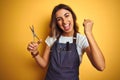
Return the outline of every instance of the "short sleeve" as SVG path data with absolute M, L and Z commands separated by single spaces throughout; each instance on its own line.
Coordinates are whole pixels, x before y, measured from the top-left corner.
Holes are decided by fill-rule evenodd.
M 81 54 L 83 52 L 81 51 L 89 46 L 89 45 L 88 41 L 85 35 L 79 34 L 77 36 L 77 42 L 78 50 Z
M 56 40 L 55 38 L 48 36 L 45 41 L 46 44 L 50 47 L 53 45 Z
M 83 37 L 82 45 L 82 49 L 84 49 L 88 47 L 89 45 L 88 41 L 85 35 Z

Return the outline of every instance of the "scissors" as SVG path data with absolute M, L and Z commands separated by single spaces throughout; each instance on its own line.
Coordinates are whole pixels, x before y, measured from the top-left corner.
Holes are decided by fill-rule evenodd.
M 39 41 L 40 40 L 38 36 L 36 35 L 34 30 L 34 26 L 32 26 L 34 25 L 30 26 L 30 30 L 32 31 L 33 36 L 33 40 L 34 42 L 36 37 Z

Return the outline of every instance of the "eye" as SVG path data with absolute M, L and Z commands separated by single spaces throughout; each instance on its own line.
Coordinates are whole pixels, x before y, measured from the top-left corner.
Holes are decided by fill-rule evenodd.
M 62 19 L 60 18 L 56 18 L 57 21 L 60 21 Z
M 68 12 L 66 15 L 65 13 L 65 17 L 69 17 L 69 16 Z

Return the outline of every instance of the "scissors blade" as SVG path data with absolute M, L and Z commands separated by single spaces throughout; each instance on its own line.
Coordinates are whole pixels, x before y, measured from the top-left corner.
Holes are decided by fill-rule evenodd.
M 33 43 L 35 40 L 35 36 L 34 29 L 33 25 L 32 28 L 30 25 L 30 30 L 32 31 L 33 37 Z
M 34 30 L 34 26 L 32 24 L 32 28 L 30 25 L 31 32 L 32 30 L 33 37 L 33 41 L 35 41 L 35 37 L 39 40 L 40 40 L 38 36 L 36 35 Z
M 38 36 L 35 34 L 34 34 L 37 39 L 40 40 Z
M 29 26 L 31 31 L 32 31 L 33 35 L 34 33 L 34 27 L 32 26 L 33 27 Z

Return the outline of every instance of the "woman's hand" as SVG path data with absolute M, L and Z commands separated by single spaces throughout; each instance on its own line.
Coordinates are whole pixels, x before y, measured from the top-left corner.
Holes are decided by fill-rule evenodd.
M 39 52 L 38 50 L 39 44 L 43 41 L 41 40 L 37 41 L 39 42 L 30 42 L 27 47 L 27 49 L 30 53 L 31 51 L 31 54 L 36 61 L 42 68 L 46 68 L 48 64 L 49 60 L 50 48 L 47 44 L 46 47 L 42 57 L 39 55 L 38 56 Z
M 38 52 L 38 47 L 41 42 L 41 40 L 37 41 L 39 42 L 30 42 L 27 47 L 27 50 L 32 53 L 34 54 Z
M 84 32 L 85 34 L 90 33 L 92 33 L 93 22 L 92 21 L 88 19 L 84 19 L 83 25 L 84 27 Z

